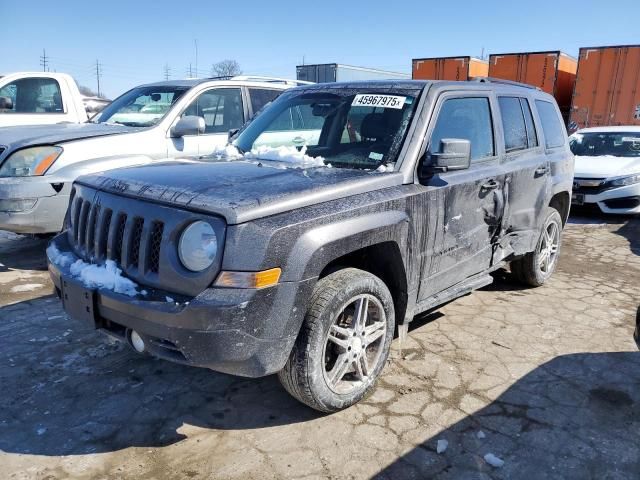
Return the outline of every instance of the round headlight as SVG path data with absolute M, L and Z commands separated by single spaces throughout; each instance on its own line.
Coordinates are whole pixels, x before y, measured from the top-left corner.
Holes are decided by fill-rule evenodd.
M 209 223 L 201 221 L 196 221 L 188 226 L 183 232 L 179 240 L 178 251 L 180 260 L 185 267 L 190 270 L 196 272 L 202 271 L 211 266 L 216 256 L 217 250 L 217 238 L 213 229 Z

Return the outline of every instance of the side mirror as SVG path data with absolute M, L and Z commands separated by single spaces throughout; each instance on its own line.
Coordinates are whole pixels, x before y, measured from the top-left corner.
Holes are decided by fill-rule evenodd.
M 12 110 L 13 108 L 13 102 L 11 98 L 2 96 L 1 98 L 0 96 L 0 110 L 6 109 L 7 110 Z
M 459 170 L 468 169 L 470 165 L 471 149 L 471 144 L 469 140 L 463 139 L 441 139 L 440 153 L 431 153 L 432 162 L 423 168 L 430 172 L 445 172 L 455 170 Z
M 206 126 L 203 118 L 199 116 L 192 116 L 188 115 L 181 118 L 171 130 L 170 133 L 172 138 L 180 138 L 184 136 L 204 134 Z

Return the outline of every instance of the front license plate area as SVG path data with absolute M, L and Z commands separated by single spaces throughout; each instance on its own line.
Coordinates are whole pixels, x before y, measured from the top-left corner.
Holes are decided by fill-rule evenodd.
M 66 313 L 71 317 L 84 322 L 95 327 L 96 316 L 95 315 L 95 292 L 79 283 L 64 279 L 61 284 L 62 286 L 61 292 L 62 296 L 63 307 Z
M 572 203 L 578 205 L 583 205 L 584 203 L 584 198 L 585 198 L 584 194 L 578 193 L 572 193 Z

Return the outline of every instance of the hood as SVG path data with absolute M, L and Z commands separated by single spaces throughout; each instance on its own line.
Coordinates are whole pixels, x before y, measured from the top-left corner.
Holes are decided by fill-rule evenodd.
M 306 169 L 290 168 L 277 168 L 267 161 L 263 167 L 256 162 L 239 160 L 230 162 L 223 161 L 201 162 L 176 161 L 138 167 L 119 169 L 80 178 L 77 182 L 100 190 L 223 216 L 229 224 L 236 224 L 303 207 L 374 190 L 402 184 L 402 175 L 398 173 L 381 173 L 370 171 L 320 167 Z
M 574 176 L 578 178 L 607 178 L 616 177 L 640 173 L 640 157 L 620 157 L 606 155 L 608 156 L 575 156 L 575 161 Z
M 125 126 L 101 123 L 88 123 L 78 124 L 65 123 L 61 124 L 6 127 L 0 128 L 0 145 L 7 147 L 7 150 L 12 151 L 25 147 L 35 145 L 50 145 L 88 138 L 126 133 L 129 133 L 140 129 Z

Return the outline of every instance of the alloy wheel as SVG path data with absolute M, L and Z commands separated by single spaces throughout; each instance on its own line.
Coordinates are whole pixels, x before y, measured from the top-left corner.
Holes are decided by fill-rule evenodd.
M 382 304 L 375 296 L 368 294 L 363 294 L 350 299 L 344 306 L 329 329 L 325 343 L 323 359 L 325 381 L 331 390 L 339 394 L 348 394 L 374 380 L 373 375 L 377 368 L 382 356 L 387 328 L 387 318 Z

